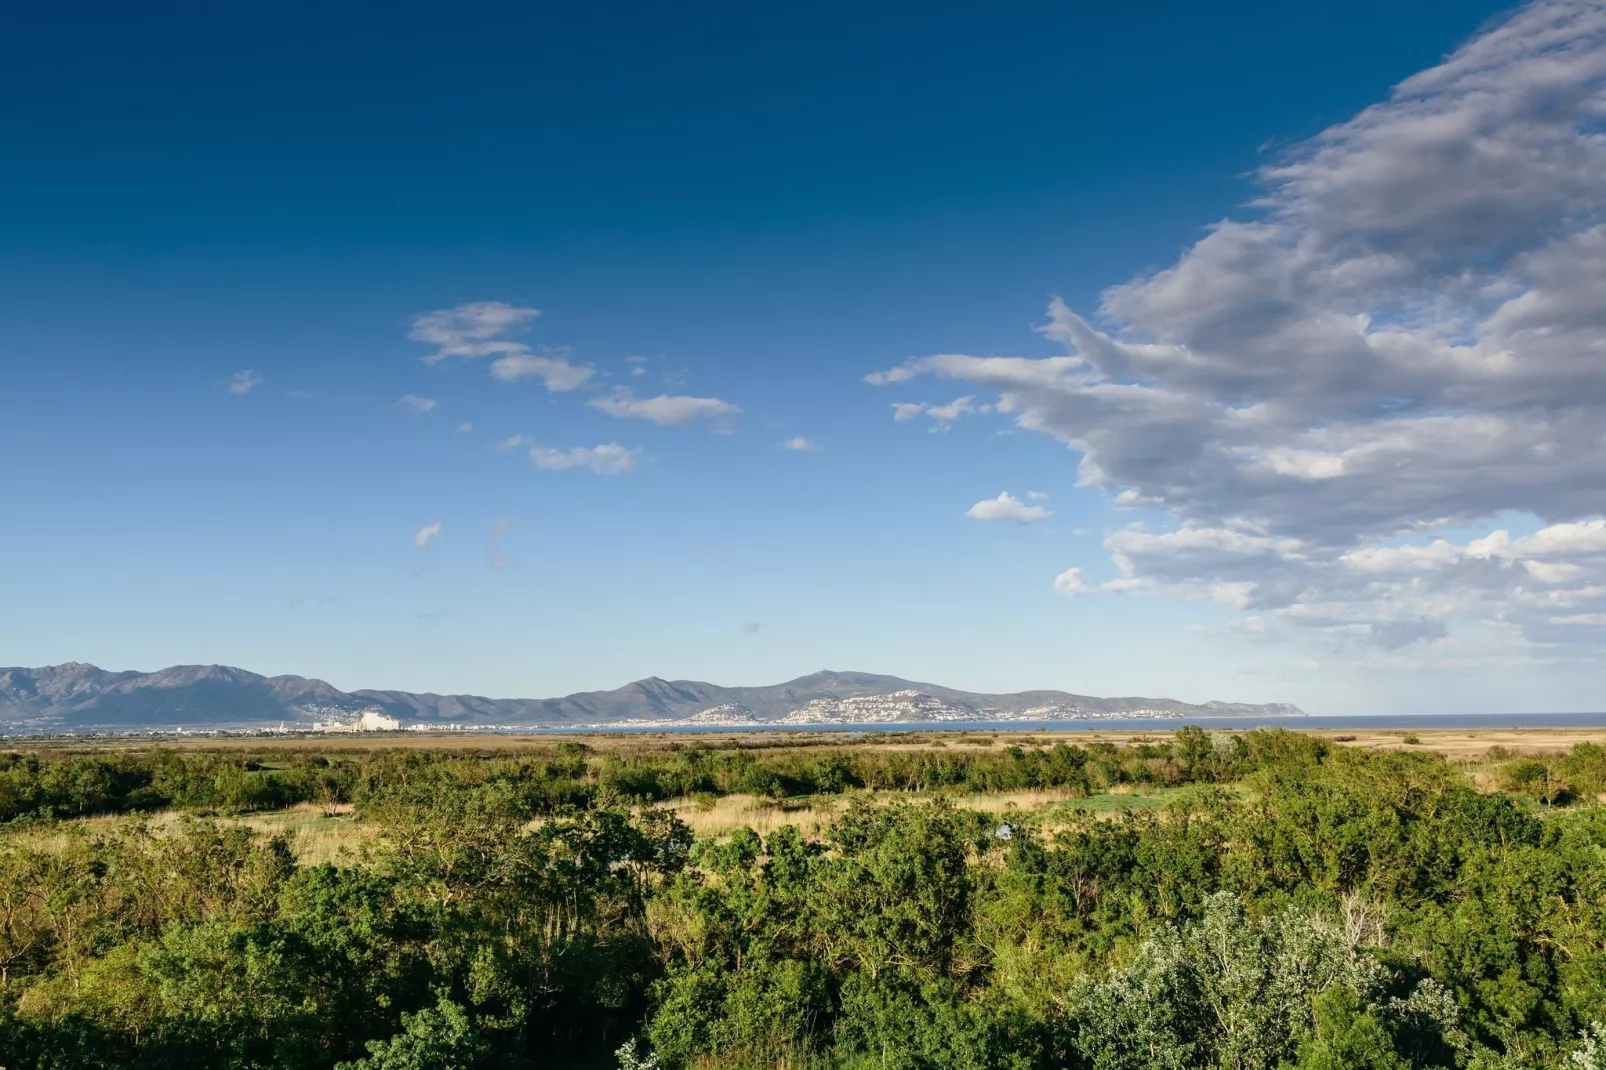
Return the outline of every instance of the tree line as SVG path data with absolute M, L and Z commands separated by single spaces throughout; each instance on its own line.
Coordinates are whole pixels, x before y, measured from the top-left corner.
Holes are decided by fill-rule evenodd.
M 174 809 L 195 813 L 235 813 L 277 809 L 300 803 L 360 804 L 393 787 L 418 784 L 507 785 L 536 813 L 557 813 L 567 808 L 659 802 L 693 796 L 743 793 L 778 799 L 863 789 L 901 791 L 958 790 L 977 794 L 1051 788 L 1089 795 L 1118 785 L 1163 786 L 1236 782 L 1297 746 L 1318 761 L 1333 745 L 1320 739 L 1269 730 L 1227 735 L 1185 726 L 1170 740 L 1153 742 L 994 746 L 986 736 L 943 747 L 677 745 L 638 753 L 596 749 L 574 740 L 517 752 L 489 748 L 480 752 L 387 748 L 333 753 L 312 748 L 232 751 L 154 747 L 143 751 L 46 750 L 0 753 L 0 823 L 28 817 L 68 817 Z M 1588 742 L 1544 759 L 1497 753 L 1499 785 L 1505 790 L 1553 805 L 1606 792 L 1606 749 Z

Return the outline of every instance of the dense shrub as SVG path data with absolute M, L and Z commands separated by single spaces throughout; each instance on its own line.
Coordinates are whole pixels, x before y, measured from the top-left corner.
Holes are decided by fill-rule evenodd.
M 1168 744 L 963 748 L 709 748 L 599 755 L 576 743 L 518 753 L 355 752 L 350 754 L 189 752 L 7 756 L 0 771 L 14 826 L 0 838 L 0 1064 L 10 1067 L 306 1068 L 545 1067 L 711 1070 L 764 1067 L 931 1070 L 1124 1070 L 1128 1068 L 1588 1070 L 1606 1065 L 1606 808 L 1591 803 L 1603 753 L 1587 745 L 1547 759 L 1503 759 L 1497 772 L 1512 794 L 1479 794 L 1461 770 L 1424 751 L 1369 754 L 1283 731 L 1227 736 L 1185 731 Z M 695 840 L 676 817 L 642 802 L 685 795 L 835 792 L 863 787 L 976 791 L 1056 786 L 1073 795 L 1111 783 L 1194 784 L 1161 810 L 1055 810 L 1051 821 L 989 818 L 942 799 L 854 798 L 815 840 L 790 827 Z M 289 801 L 355 802 L 368 849 L 340 865 L 302 863 L 291 842 L 208 816 L 106 823 L 48 819 L 165 806 L 222 814 Z

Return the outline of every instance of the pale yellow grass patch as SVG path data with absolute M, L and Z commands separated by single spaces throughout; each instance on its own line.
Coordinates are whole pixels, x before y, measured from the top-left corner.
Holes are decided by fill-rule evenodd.
M 701 804 L 689 799 L 677 800 L 667 806 L 699 837 L 720 836 L 744 826 L 764 836 L 785 825 L 796 826 L 805 838 L 817 840 L 850 798 L 878 805 L 929 800 L 939 793 L 915 793 L 895 791 L 861 792 L 840 796 L 816 796 L 803 800 L 774 801 L 743 794 L 723 796 Z M 1026 813 L 1073 798 L 1074 794 L 1068 791 L 1043 790 L 987 794 L 947 795 L 955 806 L 979 812 L 998 815 Z
M 997 814 L 1027 812 L 1076 797 L 1074 793 L 1062 790 L 1031 790 L 1004 793 L 951 796 L 951 800 L 956 806 L 982 813 Z
M 219 820 L 243 825 L 265 836 L 284 835 L 289 841 L 300 864 L 314 865 L 324 863 L 348 864 L 356 859 L 362 842 L 371 838 L 376 830 L 356 820 L 351 804 L 320 804 L 304 803 L 283 810 L 243 815 Z
M 222 825 L 242 825 L 263 836 L 285 835 L 301 864 L 348 863 L 356 859 L 360 842 L 373 834 L 373 830 L 357 821 L 349 804 L 325 805 L 306 803 L 283 810 L 209 818 Z M 73 834 L 107 835 L 141 822 L 156 836 L 172 835 L 184 817 L 179 811 L 169 810 L 142 815 L 98 815 L 38 826 L 28 826 L 4 833 L 6 840 L 36 850 L 63 851 Z
M 840 797 L 813 797 L 805 803 L 775 801 L 744 794 L 734 794 L 715 798 L 711 806 L 688 799 L 677 800 L 668 806 L 698 837 L 723 835 L 738 828 L 749 828 L 763 836 L 785 825 L 797 826 L 803 836 L 814 840 L 833 816 Z

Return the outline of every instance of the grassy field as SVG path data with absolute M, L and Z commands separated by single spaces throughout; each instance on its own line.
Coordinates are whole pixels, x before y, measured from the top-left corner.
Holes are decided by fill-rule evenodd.
M 563 734 L 405 733 L 280 736 L 266 735 L 100 738 L 57 738 L 9 741 L 3 745 L 12 750 L 69 750 L 77 752 L 143 750 L 154 747 L 184 750 L 282 750 L 292 753 L 337 753 L 386 749 L 448 751 L 489 756 L 527 750 L 548 750 L 564 740 L 580 741 L 600 753 L 649 754 L 691 746 L 761 750 L 870 747 L 882 750 L 924 750 L 979 747 L 1048 746 L 1061 742 L 1082 745 L 1103 741 L 1120 745 L 1171 740 L 1173 733 L 1164 731 L 951 731 L 935 730 L 904 732 L 846 731 L 739 731 L 689 734 L 672 731 L 630 734 L 604 732 Z M 1606 743 L 1606 727 L 1478 729 L 1391 729 L 1334 731 L 1305 729 L 1292 721 L 1274 727 L 1315 735 L 1339 744 L 1370 750 L 1411 749 L 1437 752 L 1452 760 L 1473 760 L 1497 747 L 1513 756 L 1560 753 L 1580 742 Z M 1231 733 L 1238 729 L 1217 727 L 1211 731 Z M 1247 720 L 1241 732 L 1258 726 Z
M 1129 744 L 1170 740 L 1170 733 L 1067 732 L 928 732 L 904 733 L 737 733 L 690 736 L 673 733 L 572 736 L 396 735 L 301 738 L 246 737 L 145 741 L 46 741 L 20 748 L 85 752 L 159 748 L 229 750 L 242 747 L 286 756 L 398 749 L 448 751 L 460 757 L 496 757 L 554 748 L 562 739 L 579 739 L 596 755 L 651 756 L 693 745 L 760 751 L 860 748 L 879 750 L 999 750 L 1012 745 L 1045 747 L 1061 741 L 1084 745 L 1096 741 Z M 1371 751 L 1402 750 L 1438 753 L 1465 772 L 1473 785 L 1483 792 L 1502 790 L 1498 764 L 1516 756 L 1561 754 L 1580 741 L 1606 743 L 1606 728 L 1374 731 L 1346 733 L 1312 733 L 1339 745 Z M 855 797 L 877 804 L 932 797 L 933 793 L 858 790 L 843 794 L 776 799 L 740 794 L 675 799 L 666 805 L 699 836 L 719 836 L 743 826 L 764 834 L 791 824 L 812 839 Z M 1053 789 L 985 794 L 944 793 L 956 806 L 1051 830 L 1083 811 L 1101 815 L 1160 807 L 1196 789 L 1120 786 L 1085 798 Z M 268 835 L 285 835 L 303 862 L 353 861 L 374 832 L 348 805 L 305 803 L 285 809 L 216 817 Z M 109 833 L 122 824 L 143 822 L 159 833 L 182 820 L 176 811 L 144 815 L 79 818 L 70 824 L 81 831 Z M 66 840 L 61 825 L 21 825 L 0 834 L 45 846 Z M 1242 794 L 1242 784 L 1227 788 Z
M 221 823 L 242 825 L 264 835 L 285 835 L 300 862 L 307 864 L 350 862 L 359 857 L 362 843 L 371 838 L 373 830 L 361 822 L 347 805 L 323 806 L 299 805 L 287 809 L 239 815 L 222 815 L 211 818 Z M 120 829 L 142 823 L 158 835 L 170 832 L 184 819 L 178 811 L 162 811 L 146 815 L 102 815 L 40 825 L 26 824 L 13 829 L 0 831 L 0 835 L 26 846 L 61 849 L 73 832 L 108 835 Z
M 1037 791 L 972 794 L 851 791 L 845 794 L 778 800 L 738 794 L 700 799 L 682 799 L 666 804 L 698 837 L 718 837 L 745 826 L 764 836 L 784 825 L 796 826 L 807 839 L 820 839 L 823 828 L 853 800 L 866 800 L 877 806 L 934 798 L 942 794 L 958 807 L 998 817 L 1001 823 L 1028 824 L 1049 831 L 1070 821 L 1079 810 L 1103 816 L 1164 806 L 1196 789 L 1170 788 L 1139 791 L 1126 788 L 1088 797 L 1075 797 L 1063 792 Z M 264 835 L 284 835 L 302 864 L 348 864 L 361 858 L 363 844 L 373 841 L 377 830 L 363 822 L 349 805 L 303 804 L 281 810 L 211 817 L 220 823 L 242 825 Z M 34 847 L 60 849 L 73 831 L 105 835 L 140 822 L 159 835 L 175 830 L 184 817 L 175 810 L 151 814 L 94 816 L 0 831 L 0 835 Z
M 805 837 L 814 838 L 850 800 L 860 799 L 879 804 L 934 798 L 935 793 L 878 792 L 859 791 L 837 796 L 822 796 L 778 801 L 737 794 L 702 801 L 680 800 L 668 807 L 699 836 L 721 835 L 745 826 L 763 835 L 783 825 L 796 825 Z M 1146 793 L 1123 791 L 1078 798 L 1064 792 L 1040 791 L 945 795 L 958 807 L 1015 821 L 1028 820 L 1051 824 L 1079 809 L 1103 814 L 1161 806 L 1185 793 L 1189 789 L 1161 789 Z

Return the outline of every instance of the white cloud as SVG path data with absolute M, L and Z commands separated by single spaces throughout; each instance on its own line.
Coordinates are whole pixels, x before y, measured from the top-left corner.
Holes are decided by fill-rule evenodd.
M 1086 582 L 1081 568 L 1072 566 L 1056 576 L 1053 585 L 1055 590 L 1062 594 L 1073 597 L 1088 593 L 1092 590 Z
M 615 443 L 607 443 L 592 447 L 576 447 L 566 450 L 535 446 L 531 447 L 529 454 L 532 461 L 539 468 L 557 471 L 575 469 L 585 469 L 600 475 L 614 475 L 633 471 L 641 454 L 640 448 L 627 448 Z
M 1044 492 L 1029 490 L 1027 493 L 1027 499 L 1034 501 L 1044 501 L 1049 499 L 1050 495 Z
M 934 421 L 933 431 L 945 431 L 956 421 L 962 417 L 982 411 L 990 411 L 987 407 L 979 408 L 973 405 L 974 396 L 962 396 L 944 405 L 935 405 L 927 403 L 894 403 L 892 406 L 895 422 L 906 422 L 923 415 Z
M 538 377 L 549 392 L 567 392 L 577 389 L 593 377 L 594 369 L 589 365 L 576 365 L 561 357 L 539 356 L 523 352 L 505 354 L 490 365 L 490 375 L 499 381 L 511 383 Z
M 455 434 L 466 434 L 474 431 L 474 425 L 470 422 L 460 422 L 455 431 Z
M 677 425 L 687 423 L 695 419 L 730 416 L 740 412 L 739 407 L 718 398 L 661 395 L 651 398 L 637 398 L 630 391 L 621 389 L 609 396 L 593 398 L 586 404 L 616 418 L 636 418 L 649 420 L 660 425 Z
M 464 302 L 452 308 L 433 311 L 415 316 L 410 324 L 409 339 L 437 346 L 436 352 L 422 359 L 427 363 L 437 363 L 450 357 L 472 358 L 508 352 L 518 345 L 498 337 L 531 321 L 541 314 L 538 309 L 517 307 L 498 301 Z
M 806 437 L 799 436 L 782 441 L 779 448 L 787 451 L 804 452 L 819 452 L 821 447 Z
M 413 538 L 412 544 L 416 549 L 427 549 L 435 537 L 441 533 L 443 526 L 441 522 L 437 521 L 420 528 Z
M 887 371 L 870 373 L 864 376 L 864 381 L 873 385 L 885 385 L 906 382 L 913 378 L 917 373 L 912 369 L 905 367 L 898 367 Z
M 642 376 L 648 373 L 645 366 L 647 362 L 647 358 L 639 356 L 625 357 L 625 362 L 628 368 L 630 376 Z
M 413 414 L 423 414 L 431 412 L 438 403 L 433 399 L 410 394 L 402 396 L 395 404 L 396 407 Z
M 514 434 L 504 439 L 497 443 L 497 449 L 504 451 L 512 451 L 526 444 L 529 440 L 522 434 Z
M 1587 627 L 1552 623 L 1605 611 L 1606 572 L 1595 540 L 1606 495 L 1606 320 L 1600 304 L 1606 278 L 1606 5 L 1594 0 L 1531 3 L 1396 88 L 1387 100 L 1299 145 L 1259 173 L 1265 194 L 1240 218 L 1219 222 L 1170 267 L 1106 289 L 1094 317 L 1054 300 L 1041 334 L 1066 346 L 1066 355 L 1046 359 L 934 354 L 867 377 L 872 384 L 905 383 L 925 375 L 994 392 L 994 411 L 1079 453 L 1078 483 L 1107 492 L 1115 504 L 1171 515 L 1175 531 L 1122 530 L 1107 540 L 1126 589 L 1245 605 L 1277 626 L 1308 629 L 1356 649 L 1455 648 L 1457 628 L 1506 645 L 1521 641 L 1565 651 Z M 1509 515 L 1535 517 L 1539 533 L 1506 541 L 1432 539 Z M 895 410 L 907 420 L 927 409 Z
M 417 315 L 411 321 L 409 338 L 435 346 L 435 351 L 421 359 L 428 364 L 435 364 L 452 357 L 466 359 L 494 357 L 489 373 L 500 381 L 511 383 L 538 377 L 549 391 L 562 392 L 576 389 L 592 378 L 596 371 L 592 366 L 571 364 L 565 353 L 538 355 L 533 353 L 530 346 L 504 336 L 527 325 L 541 314 L 538 309 L 514 306 L 498 301 L 476 301 Z
M 245 369 L 233 374 L 226 383 L 226 390 L 232 395 L 246 395 L 263 383 L 263 376 L 251 369 Z
M 984 521 L 1007 520 L 1022 524 L 1029 524 L 1052 515 L 1051 511 L 1041 506 L 1027 505 L 1004 490 L 995 498 L 981 501 L 972 506 L 965 515 L 971 518 Z

